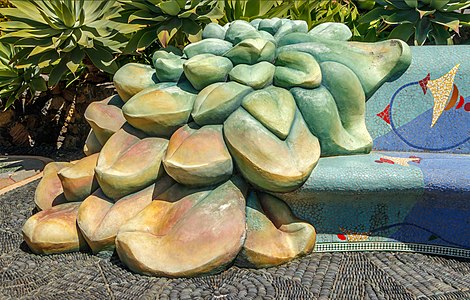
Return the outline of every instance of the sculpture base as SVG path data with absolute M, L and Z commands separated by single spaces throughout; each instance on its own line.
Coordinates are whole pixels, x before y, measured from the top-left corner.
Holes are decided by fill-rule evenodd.
M 470 156 L 462 155 L 398 152 L 372 152 L 371 154 L 343 157 L 322 158 L 310 177 L 303 187 L 292 193 L 276 195 L 289 204 L 296 215 L 315 225 L 317 232 L 316 251 L 371 251 L 375 250 L 404 251 L 414 251 L 453 256 L 470 257 L 470 234 L 468 230 L 470 189 Z

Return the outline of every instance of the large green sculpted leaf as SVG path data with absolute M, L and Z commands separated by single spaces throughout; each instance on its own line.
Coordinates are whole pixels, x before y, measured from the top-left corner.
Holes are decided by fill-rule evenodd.
M 227 145 L 232 156 L 245 179 L 258 188 L 274 192 L 284 192 L 293 191 L 304 183 L 317 163 L 320 156 L 320 146 L 316 137 L 311 134 L 298 110 L 288 137 L 284 140 L 280 139 L 266 128 L 243 108 L 239 108 L 224 122 L 224 134 Z
M 97 179 L 102 190 L 106 196 L 113 199 L 117 199 L 142 189 L 151 184 L 163 174 L 163 168 L 161 162 L 166 150 L 168 144 L 168 140 L 160 138 L 147 137 L 142 133 L 130 126 L 125 126 L 110 138 L 101 150 L 95 170 Z
M 223 40 L 225 39 L 226 29 L 218 24 L 214 23 L 210 23 L 206 25 L 202 33 L 202 37 L 203 39 L 214 38 Z
M 53 206 L 67 202 L 63 193 L 63 189 L 61 181 L 57 174 L 61 169 L 67 168 L 73 165 L 72 163 L 64 162 L 49 162 L 45 167 L 43 171 L 43 175 L 35 191 L 34 201 L 38 210 L 45 210 L 50 208 Z
M 352 36 L 351 31 L 348 26 L 342 23 L 325 22 L 320 24 L 316 26 L 311 30 L 310 29 L 309 34 L 318 38 L 321 38 L 334 40 L 345 41 L 349 40 Z
M 233 44 L 237 44 L 244 40 L 249 39 L 253 39 L 260 38 L 259 32 L 249 23 L 245 21 L 241 20 L 237 20 L 232 22 L 226 32 L 225 39 Z
M 93 131 L 93 129 L 90 129 L 89 133 L 85 141 L 85 143 L 83 149 L 84 154 L 87 156 L 97 153 L 101 150 L 103 145 L 101 144 Z
M 255 89 L 260 89 L 268 85 L 272 84 L 275 68 L 272 64 L 268 62 L 263 61 L 253 65 L 241 64 L 237 65 L 230 71 L 229 75 L 231 80 L 236 81 L 240 83 L 251 87 Z
M 170 52 L 165 51 L 161 50 L 154 52 L 152 58 L 153 66 L 154 66 L 158 80 L 162 82 L 177 82 L 180 78 L 183 72 L 183 65 L 186 60 L 182 59 L 181 57 Z
M 196 91 L 187 83 L 168 83 L 156 85 L 155 87 L 146 89 L 132 97 L 123 107 L 123 113 L 127 121 L 133 126 L 152 136 L 170 137 L 177 129 L 187 123 L 196 97 Z
M 315 38 L 314 36 L 308 34 L 294 33 L 284 37 L 288 40 L 289 44 L 278 48 L 278 53 L 289 51 L 299 51 L 307 53 L 313 56 L 319 62 L 333 61 L 343 64 L 352 70 L 358 76 L 366 95 L 367 99 L 385 82 L 391 80 L 406 70 L 411 62 L 411 51 L 409 46 L 405 43 L 399 40 L 390 40 L 381 42 L 373 43 L 347 42 Z
M 228 59 L 224 57 L 216 56 L 212 54 L 200 54 L 193 57 L 183 64 L 184 72 L 187 78 L 196 89 L 201 90 L 207 86 L 213 83 L 218 82 L 222 82 L 226 81 L 228 74 L 233 67 L 232 62 Z
M 116 238 L 116 249 L 121 261 L 133 271 L 152 276 L 185 277 L 218 272 L 233 261 L 243 245 L 245 234 L 245 197 L 247 190 L 246 184 L 242 183 L 239 179 L 234 178 L 214 188 L 192 189 L 179 185 L 174 186 L 161 195 L 135 217 L 122 226 Z
M 109 198 L 99 189 L 83 201 L 78 210 L 77 223 L 83 236 L 95 254 L 103 250 L 114 250 L 115 238 L 121 226 L 136 215 L 143 209 L 151 203 L 154 198 L 172 186 L 175 182 L 168 176 L 164 176 L 155 183 L 141 190 L 121 198 L 115 201 Z
M 192 123 L 181 128 L 174 133 L 170 139 L 167 151 L 163 161 L 165 169 L 170 176 L 180 183 L 189 186 L 207 186 L 217 184 L 227 180 L 231 177 L 233 169 L 233 165 L 231 156 L 225 144 L 222 132 L 222 125 L 206 125 L 199 129 L 196 124 Z
M 365 96 L 358 78 L 350 69 L 341 64 L 333 62 L 326 62 L 321 64 L 324 86 L 316 89 L 311 89 L 293 88 L 291 91 L 303 116 L 311 132 L 319 138 L 323 156 L 340 155 L 355 153 L 367 153 L 371 150 L 372 144 L 372 140 L 365 126 Z
M 253 92 L 247 95 L 242 102 L 242 106 L 263 125 L 281 139 L 285 139 L 289 133 L 295 116 L 296 106 L 294 99 L 289 91 L 275 86 L 271 86 L 264 89 Z
M 312 56 L 306 53 L 291 51 L 287 51 L 279 54 L 276 60 L 276 67 L 274 77 L 274 84 L 281 87 L 290 88 L 295 86 L 309 88 L 315 88 L 320 85 L 322 76 L 319 64 L 317 62 Z
M 250 87 L 234 82 L 215 83 L 208 86 L 199 93 L 195 101 L 192 116 L 195 122 L 200 125 L 213 124 L 222 124 L 231 113 L 239 107 L 244 96 L 253 90 Z
M 246 215 L 247 223 L 247 233 L 244 245 L 236 260 L 236 264 L 245 267 L 254 267 L 258 268 L 275 266 L 289 261 L 295 258 L 309 253 L 314 249 L 316 234 L 314 227 L 306 222 L 295 217 L 288 206 L 281 200 L 268 194 L 251 192 L 247 199 Z
M 115 74 L 113 78 L 114 85 L 119 95 L 122 99 L 125 102 L 133 96 L 144 89 L 151 86 L 155 85 L 158 81 L 156 76 L 155 71 L 151 66 L 135 63 L 129 63 L 119 69 Z
M 275 45 L 271 42 L 261 38 L 255 39 L 247 39 L 242 41 L 234 46 L 234 47 L 223 55 L 227 57 L 235 64 L 249 64 L 251 65 L 261 61 L 273 62 L 275 53 Z
M 291 33 L 299 32 L 300 33 L 307 33 L 308 31 L 308 26 L 306 22 L 301 20 L 284 20 L 286 19 L 282 20 L 283 23 L 277 31 L 274 36 L 277 42 L 278 41 L 283 37 Z
M 122 110 L 118 106 L 107 103 L 112 99 L 107 100 L 109 101 L 101 102 L 103 101 L 92 102 L 87 108 L 85 112 L 84 116 L 86 120 L 90 125 L 97 139 L 101 145 L 104 145 L 111 135 L 121 128 L 121 127 L 126 121 L 123 115 Z M 121 101 L 118 95 L 114 96 L 111 96 L 117 98 L 117 100 Z
M 198 42 L 190 44 L 185 47 L 183 51 L 188 58 L 201 54 L 212 54 L 220 56 L 232 48 L 232 43 L 222 40 L 214 38 L 208 38 Z
M 80 203 L 64 203 L 42 211 L 32 216 L 27 220 L 22 229 L 23 237 L 29 248 L 36 254 L 47 254 L 71 252 L 86 249 L 87 245 L 79 231 L 76 224 L 76 219 Z
M 98 155 L 97 153 L 81 159 L 69 167 L 61 169 L 57 174 L 61 181 L 65 198 L 69 201 L 73 202 L 78 201 L 82 201 L 97 189 L 98 185 L 95 176 L 95 172 L 94 170 L 98 159 Z
M 273 35 L 277 32 L 282 25 L 284 23 L 278 18 L 274 18 L 272 19 L 266 19 L 260 20 L 258 27 L 258 30 L 267 32 Z

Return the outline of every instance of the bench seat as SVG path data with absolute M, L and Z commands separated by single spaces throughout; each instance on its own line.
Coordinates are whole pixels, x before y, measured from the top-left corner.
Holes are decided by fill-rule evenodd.
M 470 45 L 456 46 L 437 46 L 411 47 L 412 62 L 408 70 L 397 80 L 385 83 L 366 103 L 366 125 L 374 141 L 372 154 L 322 158 L 307 181 L 298 191 L 277 195 L 290 205 L 296 215 L 311 222 L 318 232 L 316 251 L 349 251 L 376 250 L 413 251 L 465 257 L 470 258 L 470 87 L 469 83 L 470 69 Z M 430 81 L 438 82 L 440 77 L 444 79 L 435 85 L 434 91 L 427 86 Z M 444 110 L 437 109 L 442 101 L 446 101 Z

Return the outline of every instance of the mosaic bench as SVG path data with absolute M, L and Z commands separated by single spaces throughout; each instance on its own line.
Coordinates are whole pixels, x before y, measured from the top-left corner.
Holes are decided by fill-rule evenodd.
M 121 262 L 134 272 L 155 276 L 181 277 L 217 273 L 232 265 L 261 268 L 279 265 L 316 250 L 411 250 L 459 256 L 470 256 L 465 199 L 468 194 L 468 176 L 459 169 L 468 171 L 465 146 L 468 139 L 468 101 L 465 81 L 458 76 L 468 73 L 467 59 L 455 55 L 448 59 L 449 48 L 415 48 L 413 66 L 401 77 L 411 64 L 409 45 L 397 40 L 369 43 L 348 42 L 352 34 L 344 24 L 326 23 L 309 30 L 306 22 L 284 19 L 233 21 L 225 27 L 215 24 L 204 28 L 203 40 L 186 46 L 181 54 L 158 50 L 153 55 L 152 66 L 130 62 L 118 70 L 113 79 L 118 95 L 90 105 L 84 115 L 92 129 L 84 146 L 85 158 L 73 163 L 54 163 L 47 166 L 35 194 L 35 203 L 40 211 L 25 222 L 22 232 L 26 243 L 34 253 L 50 254 L 74 251 L 116 251 Z M 425 67 L 431 56 L 438 67 L 436 71 Z M 365 123 L 366 98 L 369 111 L 369 131 Z M 373 140 L 368 131 L 375 137 L 377 151 L 370 154 Z M 384 86 L 376 93 L 383 83 L 400 77 L 399 81 Z M 469 48 L 460 47 L 461 56 Z
M 290 204 L 295 214 L 315 225 L 317 232 L 316 251 L 364 251 L 373 250 L 414 251 L 464 257 L 470 257 L 470 58 L 470 46 L 428 46 L 424 47 L 412 47 L 412 63 L 407 72 L 394 82 L 385 83 L 367 102 L 366 124 L 374 140 L 374 151 L 368 155 L 346 156 L 322 158 L 306 183 L 296 192 L 277 195 Z

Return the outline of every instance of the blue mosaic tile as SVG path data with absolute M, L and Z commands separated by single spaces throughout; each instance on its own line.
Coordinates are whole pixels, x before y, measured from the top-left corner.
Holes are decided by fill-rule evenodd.
M 441 151 L 455 153 L 470 153 L 470 87 L 468 79 L 470 72 L 470 46 L 459 46 L 459 52 L 453 46 L 438 46 L 412 47 L 412 62 L 405 74 L 395 81 L 383 85 L 371 98 L 367 103 L 366 124 L 374 140 L 374 150 L 411 151 Z M 429 73 L 430 79 L 434 80 L 446 74 L 456 65 L 459 65 L 454 81 L 455 88 L 450 92 L 455 93 L 457 101 L 441 114 L 435 125 L 431 126 L 435 100 L 430 89 L 423 89 L 420 83 Z M 378 115 L 388 108 L 389 123 Z

